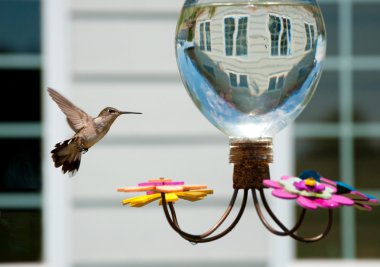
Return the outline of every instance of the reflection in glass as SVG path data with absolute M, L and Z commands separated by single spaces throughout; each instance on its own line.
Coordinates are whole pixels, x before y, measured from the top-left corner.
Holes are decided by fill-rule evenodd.
M 320 78 L 320 71 L 323 66 L 326 44 L 323 20 L 318 6 L 307 1 L 294 4 L 267 4 L 263 3 L 253 4 L 242 3 L 209 5 L 205 4 L 193 5 L 191 1 L 187 1 L 183 9 L 177 26 L 176 47 L 177 59 L 182 78 L 195 104 L 212 124 L 231 137 L 270 137 L 283 128 L 291 121 L 300 114 L 311 98 Z M 307 44 L 310 48 L 305 52 Z

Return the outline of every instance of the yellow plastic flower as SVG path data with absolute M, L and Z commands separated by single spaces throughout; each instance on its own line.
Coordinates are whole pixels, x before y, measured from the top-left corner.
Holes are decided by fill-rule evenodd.
M 184 181 L 175 182 L 170 179 L 161 178 L 157 179 L 148 180 L 148 182 L 138 184 L 138 187 L 126 187 L 117 189 L 118 192 L 146 192 L 146 195 L 142 195 L 122 200 L 122 205 L 128 205 L 128 204 L 132 207 L 141 207 L 146 205 L 156 200 L 160 199 L 159 204 L 162 204 L 161 194 L 164 192 L 166 201 L 173 203 L 180 199 L 182 199 L 193 202 L 204 199 L 208 194 L 213 194 L 213 190 L 207 189 L 207 185 L 185 185 Z

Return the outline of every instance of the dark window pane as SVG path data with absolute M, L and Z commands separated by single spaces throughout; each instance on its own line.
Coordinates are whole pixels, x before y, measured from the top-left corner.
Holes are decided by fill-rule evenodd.
M 272 91 L 277 89 L 276 88 L 277 77 L 271 77 L 269 82 L 268 91 Z
M 0 192 L 31 191 L 40 191 L 41 187 L 41 168 L 40 166 L 41 162 L 40 139 L 0 139 L 0 146 L 2 149 L 4 156 L 0 163 Z
M 355 145 L 355 175 L 356 183 L 354 187 L 362 189 L 379 190 L 380 188 L 379 170 L 380 156 L 380 138 L 376 139 L 366 139 L 356 139 L 354 143 Z
M 319 5 L 320 6 L 323 16 L 325 23 L 327 35 L 327 55 L 337 55 L 338 53 L 338 42 L 339 38 L 338 29 L 338 8 L 336 4 L 324 3 Z
M 236 88 L 237 86 L 237 75 L 233 73 L 231 73 L 229 74 L 230 78 L 230 82 L 231 86 Z
M 40 53 L 40 5 L 39 1 L 12 1 L 2 0 L 0 3 L 0 52 L 15 53 Z
M 355 54 L 367 55 L 372 54 L 380 54 L 380 37 L 379 33 L 380 15 L 379 17 L 380 9 L 380 4 L 354 4 L 353 9 L 353 25 L 354 29 L 353 44 L 353 49 Z
M 235 30 L 235 19 L 233 18 L 225 18 L 224 21 L 225 40 L 225 52 L 226 56 L 232 56 L 233 50 L 233 37 Z
M 296 168 L 297 174 L 304 170 L 309 169 L 316 170 L 322 175 L 333 180 L 338 180 L 339 172 L 339 141 L 336 139 L 329 139 L 296 139 Z M 297 242 L 297 256 L 300 258 L 337 258 L 341 257 L 342 253 L 340 230 L 340 219 L 339 212 L 335 212 L 334 217 L 333 226 L 329 234 L 322 240 L 318 242 L 305 245 L 306 244 Z M 327 211 L 322 209 L 317 211 L 308 213 L 299 234 L 303 236 L 315 236 L 320 234 L 325 228 L 328 222 Z
M 24 262 L 41 261 L 42 247 L 41 243 L 42 233 L 42 220 L 41 211 L 37 210 L 19 211 L 21 210 L 0 210 L 0 263 L 13 262 Z
M 359 71 L 354 73 L 354 118 L 355 122 L 380 122 L 380 107 L 379 103 L 380 95 L 380 91 L 379 87 L 380 81 L 380 71 Z
M 356 217 L 357 221 L 356 225 L 357 237 L 357 258 L 375 258 L 380 259 L 380 236 L 379 225 L 380 211 L 379 207 L 374 207 L 373 212 L 356 212 Z
M 305 139 L 297 138 L 296 141 L 296 170 L 298 174 L 304 170 L 314 170 L 318 172 L 323 176 L 332 180 L 340 180 L 339 173 L 339 143 L 337 139 L 328 138 L 322 139 Z
M 297 242 L 297 257 L 303 259 L 324 258 L 322 259 L 331 258 L 340 258 L 342 255 L 342 249 L 340 229 L 341 222 L 340 217 L 340 212 L 334 211 L 333 225 L 328 235 L 323 239 L 317 242 L 313 243 L 306 244 L 301 242 Z M 327 225 L 328 221 L 327 211 L 324 209 L 319 209 L 319 210 L 307 213 L 306 218 L 301 228 L 298 232 L 299 235 L 309 237 L 316 236 L 323 232 Z M 298 209 L 298 215 L 300 210 Z
M 40 96 L 40 87 L 41 83 L 40 72 L 39 70 L 8 70 L 0 69 L 0 76 L 2 87 L 2 92 L 6 92 L 6 99 L 3 93 L 4 98 L 1 102 L 0 109 L 0 122 L 14 122 L 37 121 L 41 121 L 40 108 L 41 103 Z
M 297 122 L 337 122 L 339 117 L 338 110 L 339 112 L 339 97 L 338 82 L 339 78 L 337 72 L 324 72 L 314 95 L 307 107 L 304 110 L 297 119 Z M 304 75 L 301 72 L 300 75 Z

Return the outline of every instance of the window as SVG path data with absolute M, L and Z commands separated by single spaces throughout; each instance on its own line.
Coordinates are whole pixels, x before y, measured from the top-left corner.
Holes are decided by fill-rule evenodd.
M 291 32 L 292 28 L 290 19 L 285 17 L 281 17 L 276 15 L 269 15 L 269 19 L 268 28 L 270 33 L 271 39 L 271 56 L 286 56 L 291 55 L 292 34 Z
M 288 55 L 290 51 L 290 45 L 291 41 L 290 34 L 291 31 L 290 20 L 285 18 L 282 18 L 284 28 L 281 36 L 281 55 Z
M 283 88 L 284 86 L 285 75 L 281 75 L 277 76 L 273 76 L 269 79 L 268 92 L 278 90 Z
M 314 26 L 310 24 L 306 23 L 305 23 L 306 41 L 305 51 L 316 48 L 315 47 L 315 35 Z
M 199 37 L 200 49 L 202 50 L 211 51 L 211 34 L 210 21 L 204 21 L 206 22 L 201 22 L 199 25 Z
M 224 19 L 225 54 L 227 56 L 246 56 L 248 53 L 247 28 L 248 30 L 248 17 L 237 17 L 239 18 L 232 17 L 228 17 Z
M 235 19 L 230 17 L 229 18 L 225 18 L 224 22 L 225 42 L 225 52 L 226 56 L 232 56 L 233 54 L 233 39 L 235 28 Z
M 245 74 L 238 74 L 231 72 L 229 74 L 229 78 L 231 87 L 238 88 L 248 88 L 248 76 Z
M 208 22 L 205 22 L 205 26 L 206 40 L 206 49 L 207 51 L 211 51 L 211 38 L 210 25 L 210 21 L 206 21 Z
M 208 65 L 203 65 L 204 68 L 207 72 L 209 74 L 213 77 L 215 77 L 215 73 L 214 68 Z
M 0 145 L 5 157 L 0 163 L 0 263 L 40 262 L 42 258 L 42 219 L 41 198 L 42 184 L 41 179 L 42 175 L 41 166 L 41 104 L 40 93 L 41 83 L 40 48 L 40 1 L 18 1 L 2 0 L 0 4 L 0 75 L 2 79 L 2 91 L 6 92 L 7 98 L 3 100 L 0 106 Z
M 296 127 L 294 132 L 296 136 L 296 165 L 297 173 L 307 168 L 313 168 L 319 171 L 321 175 L 335 179 L 352 185 L 360 191 L 380 197 L 380 183 L 378 177 L 378 164 L 380 160 L 380 122 L 378 101 L 380 94 L 378 87 L 380 80 L 380 65 L 375 66 L 371 63 L 376 61 L 379 54 L 379 37 L 370 33 L 375 31 L 378 27 L 376 23 L 380 21 L 378 14 L 380 10 L 380 1 L 365 2 L 361 1 L 332 1 L 321 5 L 330 38 L 328 47 L 337 47 L 333 51 L 335 59 L 339 61 L 349 56 L 354 64 L 329 65 L 329 69 L 322 74 L 316 93 L 305 110 L 296 121 Z M 334 212 L 334 225 L 326 240 L 309 247 L 302 244 L 297 244 L 297 257 L 303 259 L 328 258 L 336 260 L 341 259 L 372 259 L 375 265 L 379 265 L 380 253 L 380 234 L 378 230 L 379 207 L 374 207 L 373 212 L 364 212 L 353 209 L 344 209 Z M 326 224 L 322 210 L 319 214 L 311 215 L 310 220 L 315 222 L 306 230 L 311 233 L 320 231 Z M 314 35 L 317 29 L 315 25 L 305 24 L 302 28 L 306 35 L 305 48 L 312 49 L 315 41 Z M 363 41 L 365 36 L 371 36 L 371 42 Z M 354 261 L 356 266 L 362 266 L 360 261 Z M 337 11 L 327 16 L 332 9 Z
M 201 22 L 199 25 L 199 36 L 200 50 L 205 50 L 204 32 L 204 22 Z
M 238 28 L 236 40 L 236 55 L 238 56 L 247 55 L 247 28 L 248 18 L 246 17 L 240 17 L 238 21 Z

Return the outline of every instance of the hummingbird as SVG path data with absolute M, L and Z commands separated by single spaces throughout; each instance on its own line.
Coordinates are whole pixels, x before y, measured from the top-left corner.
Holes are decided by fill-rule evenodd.
M 81 161 L 81 156 L 85 153 L 105 136 L 116 119 L 123 114 L 143 114 L 139 112 L 121 111 L 112 107 L 107 107 L 102 110 L 97 117 L 94 118 L 78 107 L 62 95 L 52 88 L 48 88 L 48 93 L 66 116 L 67 121 L 70 127 L 75 133 L 71 138 L 56 144 L 55 147 L 51 152 L 53 161 L 56 168 L 62 167 L 63 175 L 67 172 L 71 177 L 75 175 L 79 169 Z

